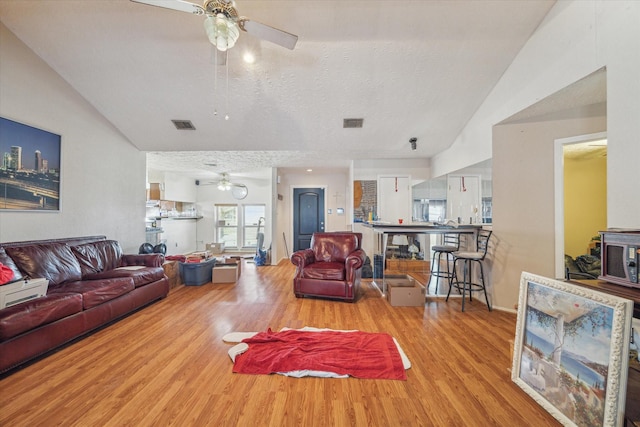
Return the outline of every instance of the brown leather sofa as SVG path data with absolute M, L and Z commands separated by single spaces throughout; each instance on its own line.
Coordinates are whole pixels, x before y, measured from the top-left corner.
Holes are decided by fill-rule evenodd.
M 362 233 L 337 232 L 313 233 L 309 249 L 300 250 L 295 252 L 291 255 L 291 261 L 296 267 L 296 272 L 293 281 L 295 297 L 311 296 L 336 299 L 353 302 L 357 299 L 360 287 L 362 267 L 366 258 L 366 254 L 361 248 Z
M 107 240 L 105 236 L 89 236 L 83 237 L 22 242 L 0 243 L 0 262 L 14 270 L 15 279 L 32 278 L 45 278 L 50 281 L 46 296 L 20 303 L 0 310 L 0 374 L 12 371 L 24 364 L 46 353 L 159 299 L 166 297 L 169 291 L 169 282 L 162 267 L 165 257 L 161 254 L 137 255 L 124 255 L 117 241 Z

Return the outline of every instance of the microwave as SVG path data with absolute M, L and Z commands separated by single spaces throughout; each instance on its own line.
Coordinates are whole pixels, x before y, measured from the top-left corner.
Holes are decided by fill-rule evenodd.
M 610 230 L 600 232 L 601 238 L 601 273 L 599 279 L 612 283 L 634 288 L 640 289 L 640 284 L 638 280 L 638 266 L 640 259 L 640 230 L 622 229 L 608 229 Z

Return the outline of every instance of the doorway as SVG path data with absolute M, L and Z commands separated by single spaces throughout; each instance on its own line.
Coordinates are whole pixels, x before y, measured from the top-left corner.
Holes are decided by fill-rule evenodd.
M 578 255 L 589 255 L 590 239 L 607 226 L 606 214 L 607 210 L 606 199 L 606 144 L 607 136 L 606 132 L 590 134 L 555 140 L 554 153 L 555 219 L 555 276 L 559 278 L 565 277 L 565 254 L 574 257 Z M 577 180 L 565 181 L 568 164 L 574 164 L 576 160 L 589 168 L 581 178 Z M 586 179 L 595 179 L 591 183 Z M 576 184 L 570 183 L 580 181 Z
M 311 239 L 314 232 L 320 232 L 325 231 L 325 219 L 324 215 L 325 197 L 325 188 L 317 187 L 319 188 L 293 188 L 293 251 L 309 248 Z

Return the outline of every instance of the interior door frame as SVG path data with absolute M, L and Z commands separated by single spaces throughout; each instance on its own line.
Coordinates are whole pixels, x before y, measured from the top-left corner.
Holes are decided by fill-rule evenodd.
M 564 237 L 565 233 L 564 220 L 565 215 L 564 202 L 564 159 L 563 146 L 568 145 L 593 141 L 607 139 L 607 131 L 590 134 L 587 134 L 564 138 L 554 140 L 554 196 L 555 214 L 554 219 L 555 225 L 554 229 L 555 237 L 555 278 L 565 278 L 565 264 L 564 260 L 565 246 L 565 241 Z
M 325 231 L 327 231 L 327 193 L 328 185 L 290 185 L 289 190 L 290 209 L 289 218 L 289 231 L 291 244 L 292 244 L 291 248 L 293 251 L 294 243 L 294 218 L 295 212 L 294 205 L 294 189 L 314 188 L 318 188 L 323 190 L 324 194 L 324 206 L 323 219 L 325 226 Z

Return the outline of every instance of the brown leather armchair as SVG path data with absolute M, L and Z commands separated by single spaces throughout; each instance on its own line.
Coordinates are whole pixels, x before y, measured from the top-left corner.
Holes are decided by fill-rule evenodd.
M 311 296 L 344 300 L 353 303 L 357 298 L 359 291 L 362 267 L 365 261 L 366 255 L 361 248 L 362 234 L 345 232 L 319 232 L 313 234 L 309 249 L 300 250 L 295 252 L 291 255 L 291 261 L 296 267 L 296 272 L 293 281 L 295 297 Z

